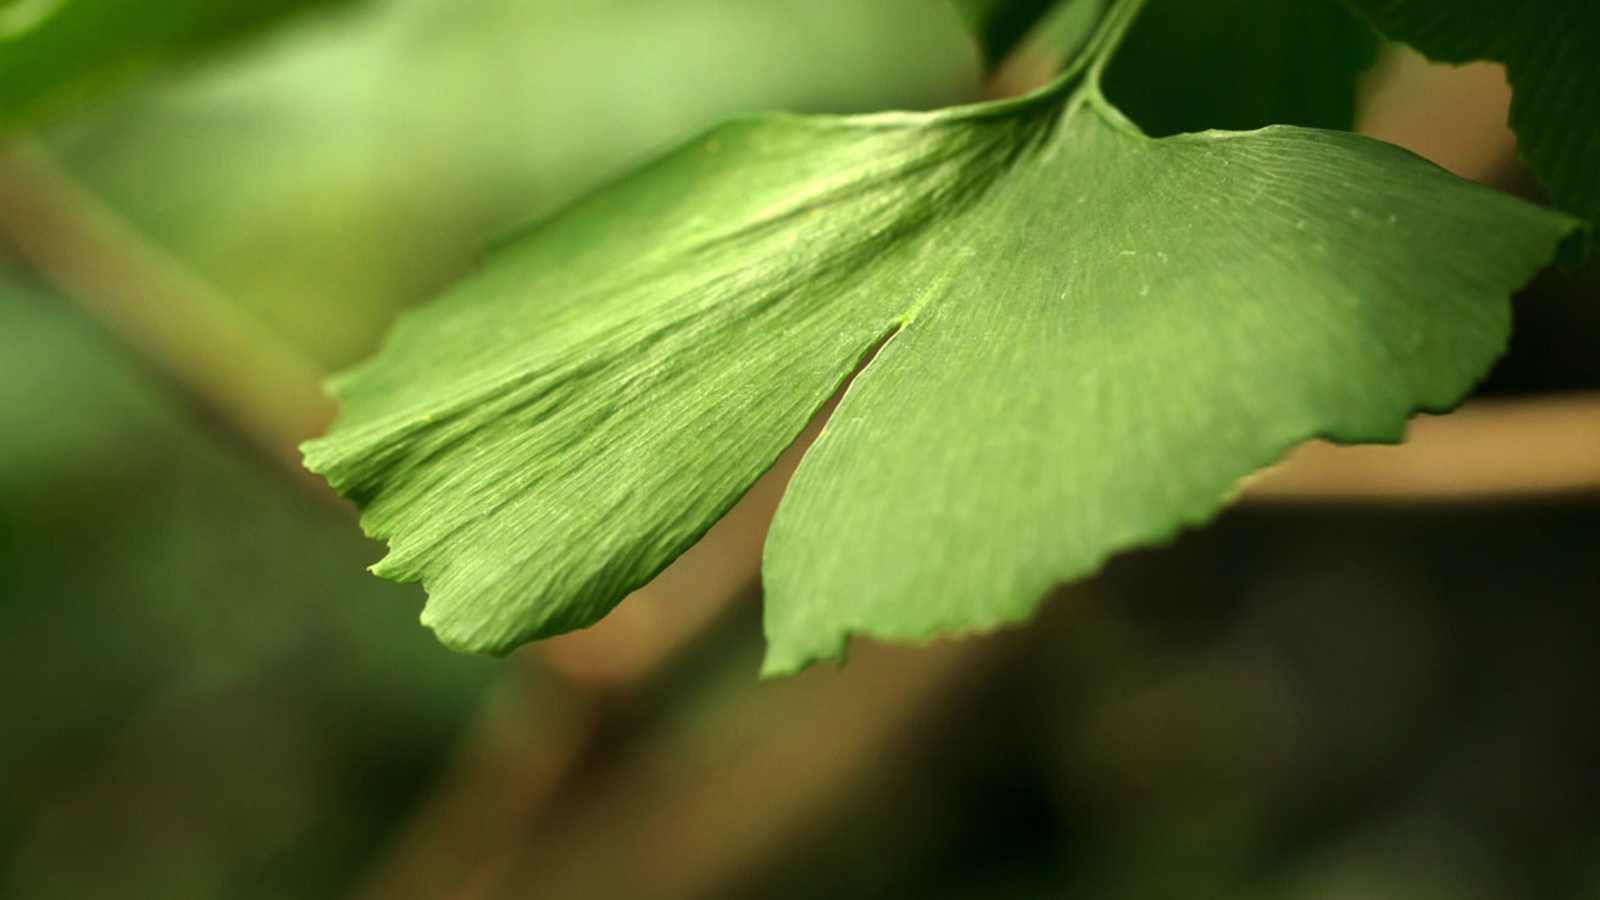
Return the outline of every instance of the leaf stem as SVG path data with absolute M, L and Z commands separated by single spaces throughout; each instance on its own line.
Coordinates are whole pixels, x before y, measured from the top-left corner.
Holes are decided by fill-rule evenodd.
M 1147 0 L 1112 0 L 1082 49 L 1055 79 L 1037 93 L 1041 96 L 1070 97 L 1084 94 L 1099 95 L 1101 79 L 1106 67 L 1122 44 L 1130 28 L 1144 8 Z
M 1147 0 L 1115 0 L 1083 55 L 1089 63 L 1088 82 L 1095 92 L 1099 92 L 1104 71 L 1123 43 L 1130 29 L 1145 7 Z

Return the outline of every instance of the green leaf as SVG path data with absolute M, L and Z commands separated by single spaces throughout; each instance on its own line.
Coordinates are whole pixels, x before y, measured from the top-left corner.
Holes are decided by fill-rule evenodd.
M 423 619 L 454 647 L 495 653 L 595 621 L 694 542 L 772 462 L 851 372 L 870 358 L 787 491 L 766 552 L 768 673 L 785 673 L 841 652 L 848 634 L 909 641 L 1023 619 L 1052 584 L 1091 573 L 1111 552 L 1157 540 L 1214 514 L 1240 478 L 1316 434 L 1344 441 L 1397 441 L 1410 412 L 1455 405 L 1504 346 L 1511 293 L 1541 267 L 1576 222 L 1455 178 L 1404 151 L 1357 136 L 1289 127 L 1153 139 L 1142 135 L 1101 97 L 1095 67 L 1137 3 L 1118 2 L 1089 53 L 1054 88 L 1023 99 L 932 113 L 813 118 L 769 116 L 727 124 L 522 235 L 468 282 L 404 319 L 380 355 L 335 384 L 346 413 L 330 435 L 306 445 L 307 465 L 364 507 L 363 525 L 392 548 L 379 574 L 423 582 L 431 596 Z
M 0 131 L 18 127 L 45 108 L 69 102 L 156 65 L 198 53 L 305 8 L 333 0 L 155 0 L 149 3 L 126 0 L 0 0 Z
M 1346 0 L 1390 38 L 1410 44 L 1432 59 L 1456 64 L 1485 59 L 1505 64 L 1514 92 L 1509 119 L 1521 153 L 1550 192 L 1556 205 L 1585 217 L 1592 225 L 1600 224 L 1600 4 L 1590 0 L 1524 0 L 1512 4 L 1498 0 Z
M 1114 117 L 1085 110 L 1066 120 L 1054 143 L 989 187 L 983 200 L 922 252 L 939 261 L 898 287 L 932 284 L 928 296 L 852 387 L 799 468 L 775 520 L 766 551 L 768 673 L 786 673 L 841 652 L 850 633 L 903 642 L 1003 625 L 1027 618 L 1050 586 L 1091 573 L 1114 551 L 1169 539 L 1182 526 L 1206 521 L 1223 505 L 1238 480 L 1312 435 L 1344 442 L 1396 442 L 1410 411 L 1451 409 L 1502 351 L 1510 325 L 1507 295 L 1536 271 L 1576 223 L 1466 185 L 1395 148 L 1341 133 L 1285 128 L 1151 140 L 1117 127 Z

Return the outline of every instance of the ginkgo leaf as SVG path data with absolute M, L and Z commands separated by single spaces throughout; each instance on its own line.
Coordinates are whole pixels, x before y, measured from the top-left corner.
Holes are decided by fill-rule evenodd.
M 1588 0 L 1346 0 L 1390 38 L 1410 44 L 1432 59 L 1456 64 L 1485 59 L 1504 64 L 1514 91 L 1509 122 L 1519 138 L 1519 150 L 1551 193 L 1555 203 L 1600 225 L 1600 3 Z
M 451 646 L 491 653 L 594 622 L 694 542 L 772 462 L 851 372 L 867 361 L 784 498 L 766 553 L 768 672 L 783 673 L 840 652 L 848 634 L 907 641 L 1024 618 L 1051 584 L 1089 573 L 1111 552 L 1163 538 L 1214 513 L 1238 480 L 1307 437 L 1395 441 L 1409 413 L 1456 404 L 1505 344 L 1510 293 L 1540 268 L 1577 222 L 1457 179 L 1404 151 L 1354 135 L 1293 128 L 1148 139 L 1102 99 L 1098 69 L 1139 3 L 1119 0 L 1081 60 L 1052 88 L 1026 98 L 931 113 L 817 118 L 766 116 L 726 125 L 518 237 L 472 279 L 403 320 L 380 355 L 336 383 L 346 411 L 330 435 L 306 445 L 307 465 L 364 507 L 363 526 L 391 546 L 376 572 L 428 588 L 424 620 Z

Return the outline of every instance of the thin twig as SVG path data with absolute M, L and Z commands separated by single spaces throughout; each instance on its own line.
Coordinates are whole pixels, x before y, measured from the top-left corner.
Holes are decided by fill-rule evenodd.
M 29 143 L 16 143 L 0 155 L 0 232 L 22 259 L 192 397 L 211 417 L 279 463 L 301 485 L 328 499 L 332 494 L 301 467 L 296 444 L 326 427 L 333 409 L 320 390 L 321 373 L 317 366 L 181 264 L 142 237 L 103 202 L 82 188 L 45 153 Z

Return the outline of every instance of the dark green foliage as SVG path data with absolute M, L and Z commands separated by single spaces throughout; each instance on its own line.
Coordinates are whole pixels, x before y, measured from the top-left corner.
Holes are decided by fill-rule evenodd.
M 1353 126 L 1359 75 L 1375 58 L 1376 40 L 1370 28 L 1335 0 L 1151 0 L 1106 74 L 1106 95 L 1147 133 L 1158 136 L 1210 129 L 1247 130 L 1277 123 L 1344 130 Z
M 1588 0 L 1347 0 L 1389 37 L 1411 44 L 1434 60 L 1457 63 L 1486 59 L 1505 64 L 1514 92 L 1510 121 L 1519 138 L 1520 149 L 1558 205 L 1585 217 L 1592 225 L 1600 223 L 1600 3 Z
M 1002 59 L 1058 4 L 1056 0 L 952 0 L 972 29 L 987 63 L 993 65 Z

